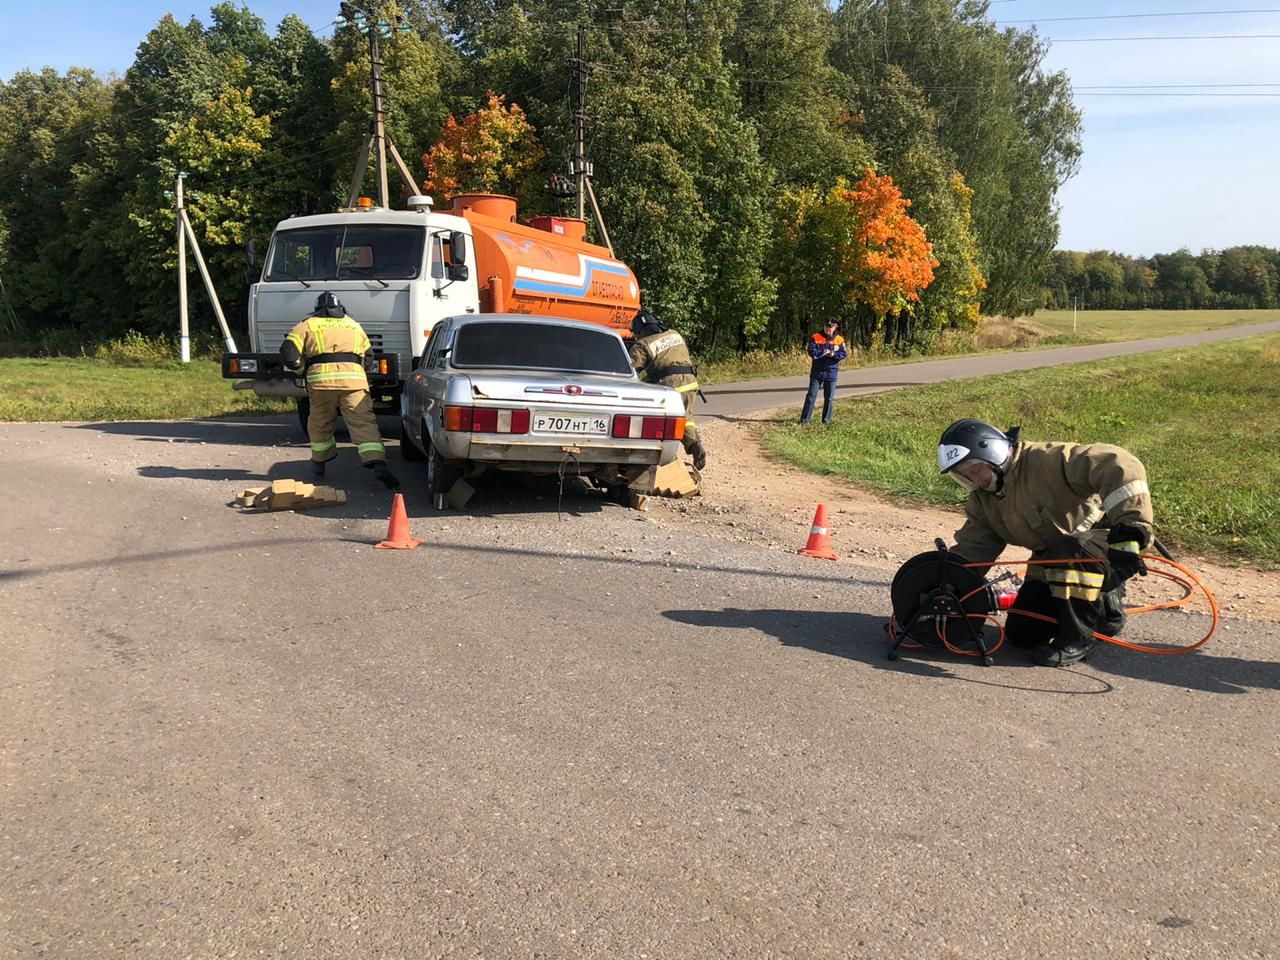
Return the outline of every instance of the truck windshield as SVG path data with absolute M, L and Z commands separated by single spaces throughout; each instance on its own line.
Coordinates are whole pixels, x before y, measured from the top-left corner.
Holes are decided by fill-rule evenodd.
M 632 367 L 621 341 L 612 333 L 603 329 L 599 331 L 530 321 L 470 323 L 461 327 L 456 336 L 451 359 L 455 367 L 503 367 L 545 370 L 584 371 L 628 375 L 632 373 Z
M 263 277 L 264 281 L 347 279 L 412 279 L 419 276 L 422 268 L 425 233 L 424 229 L 408 226 L 362 224 L 286 229 L 276 231 Z

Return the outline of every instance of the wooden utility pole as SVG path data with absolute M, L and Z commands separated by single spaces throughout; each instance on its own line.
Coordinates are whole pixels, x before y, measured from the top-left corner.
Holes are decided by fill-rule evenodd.
M 575 139 L 574 156 L 571 162 L 571 171 L 575 178 L 576 190 L 576 215 L 578 219 L 585 219 L 587 201 L 589 201 L 603 245 L 613 254 L 613 248 L 592 185 L 593 165 L 585 158 L 585 133 L 587 66 L 585 57 L 586 23 L 579 23 L 577 29 L 576 57 L 574 61 L 576 101 L 574 114 L 575 124 Z
M 377 6 L 373 1 L 364 3 L 342 2 L 340 6 L 341 14 L 334 22 L 337 27 L 350 26 L 369 39 L 370 70 L 370 86 L 372 114 L 369 132 L 360 148 L 348 195 L 347 207 L 355 206 L 359 194 L 371 152 L 375 158 L 379 206 L 389 208 L 387 157 L 389 152 L 410 195 L 417 194 L 420 188 L 415 182 L 412 174 L 386 131 L 385 90 L 381 74 L 382 63 L 379 38 L 389 38 L 394 30 L 403 33 L 408 32 L 409 24 L 399 19 L 394 25 L 379 17 Z
M 576 185 L 576 218 L 585 219 L 585 202 L 588 173 L 585 157 L 586 66 L 585 61 L 585 45 L 586 25 L 580 22 L 577 27 L 576 56 L 574 61 L 575 81 L 575 149 L 572 167 Z

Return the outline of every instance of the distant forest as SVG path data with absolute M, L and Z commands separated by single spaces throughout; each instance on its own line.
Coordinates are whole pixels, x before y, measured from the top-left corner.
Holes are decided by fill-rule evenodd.
M 1066 75 L 1042 69 L 1047 44 L 1032 31 L 998 27 L 980 0 L 700 0 L 583 4 L 578 1 L 361 0 L 356 5 L 395 24 L 381 43 L 389 130 L 416 178 L 431 180 L 424 158 L 498 99 L 511 140 L 485 140 L 482 154 L 494 161 L 456 192 L 483 188 L 520 197 L 522 216 L 573 211 L 562 190 L 573 145 L 574 61 L 582 27 L 587 75 L 586 143 L 597 195 L 618 256 L 636 271 L 646 303 L 706 357 L 797 343 L 823 315 L 839 315 L 855 340 L 925 351 L 941 329 L 972 329 L 980 314 L 1011 314 L 1039 297 L 1058 232 L 1055 194 L 1080 159 L 1080 120 Z M 55 335 L 85 342 L 124 333 L 169 334 L 176 325 L 174 181 L 185 170 L 190 214 L 232 326 L 243 328 L 247 294 L 276 221 L 341 205 L 369 119 L 369 45 L 357 29 L 324 27 L 324 37 L 293 15 L 271 30 L 247 8 L 220 2 L 206 21 L 162 18 L 139 43 L 134 61 L 121 76 L 102 77 L 84 69 L 23 71 L 0 85 L 0 338 L 37 348 Z M 197 328 L 215 328 L 197 282 L 191 295 Z M 441 208 L 449 191 L 433 191 Z
M 1238 246 L 1219 251 L 1207 250 L 1195 255 L 1184 249 L 1141 259 L 1104 251 L 1087 252 L 1055 251 L 1050 258 L 1045 281 L 1044 306 L 1053 309 L 1193 309 L 1268 309 L 1277 307 L 1277 297 L 1280 292 L 1280 250 L 1258 246 Z
M 973 329 L 981 316 L 1022 314 L 1037 306 L 1100 308 L 1274 307 L 1277 294 L 1277 253 L 1257 246 L 1135 259 L 1108 253 L 1058 253 L 1057 191 L 1079 165 L 1081 122 L 1066 75 L 1042 69 L 1047 44 L 1034 32 L 994 25 L 982 0 L 706 0 L 632 0 L 615 7 L 557 0 L 498 3 L 481 0 L 360 0 L 372 23 L 389 16 L 382 53 L 389 130 L 419 184 L 444 208 L 450 194 L 484 190 L 517 196 L 523 216 L 573 213 L 566 165 L 573 152 L 574 72 L 580 35 L 587 82 L 586 141 L 595 187 L 617 255 L 636 271 L 646 305 L 686 335 L 703 358 L 797 344 L 824 316 L 838 316 L 854 343 L 926 353 L 942 331 Z M 85 69 L 22 71 L 0 85 L 0 350 L 53 353 L 134 332 L 171 336 L 177 315 L 174 179 L 185 172 L 188 209 L 231 326 L 244 329 L 247 297 L 275 223 L 291 215 L 331 211 L 344 202 L 355 159 L 369 125 L 369 43 L 357 28 L 337 27 L 327 39 L 291 14 L 272 31 L 245 7 L 220 2 L 206 22 L 163 17 L 143 39 L 124 75 L 103 77 Z M 193 329 L 215 330 L 206 296 L 192 277 Z M 370 168 L 364 192 L 376 196 Z

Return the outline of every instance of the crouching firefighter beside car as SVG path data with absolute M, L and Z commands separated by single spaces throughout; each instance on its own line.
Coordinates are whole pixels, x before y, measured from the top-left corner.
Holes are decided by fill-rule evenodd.
M 1031 561 L 1075 561 L 1029 565 L 1005 627 L 1009 643 L 1030 649 L 1037 664 L 1064 667 L 1084 659 L 1096 642 L 1093 632 L 1115 637 L 1124 626 L 1124 582 L 1136 574 L 1148 574 L 1140 553 L 1153 541 L 1153 515 L 1145 468 L 1134 455 L 1115 445 L 1020 441 L 1016 427 L 1007 434 L 982 421 L 967 419 L 952 423 L 942 435 L 938 450 L 939 469 L 969 491 L 964 525 L 956 532 L 955 555 L 966 562 L 994 562 L 1008 544 L 1031 549 Z M 1056 624 L 1017 614 L 1020 610 L 1053 618 Z
M 310 409 L 307 426 L 311 451 L 312 475 L 317 478 L 325 476 L 325 464 L 337 455 L 335 431 L 337 417 L 340 411 L 363 465 L 372 469 L 376 477 L 388 488 L 398 487 L 399 481 L 388 469 L 385 449 L 377 425 L 364 366 L 364 358 L 371 348 L 370 340 L 360 325 L 346 314 L 345 308 L 331 291 L 317 297 L 314 314 L 298 324 L 289 332 L 280 348 L 280 355 L 289 369 L 304 368 Z
M 698 431 L 693 419 L 692 410 L 695 398 L 699 391 L 696 368 L 692 363 L 687 344 L 678 332 L 667 329 L 649 310 L 641 309 L 636 314 L 630 327 L 635 338 L 629 347 L 630 358 L 637 372 L 643 380 L 674 388 L 683 396 L 686 418 L 683 446 L 692 457 L 696 470 L 704 469 L 706 462 L 706 451 L 698 436 Z

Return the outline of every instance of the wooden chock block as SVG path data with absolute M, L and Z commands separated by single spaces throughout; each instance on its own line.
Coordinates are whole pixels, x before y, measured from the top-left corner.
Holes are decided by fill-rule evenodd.
M 700 481 L 691 474 L 690 469 L 682 460 L 678 459 L 670 463 L 658 468 L 653 491 L 655 495 L 671 498 L 678 498 L 696 495 L 700 490 Z

